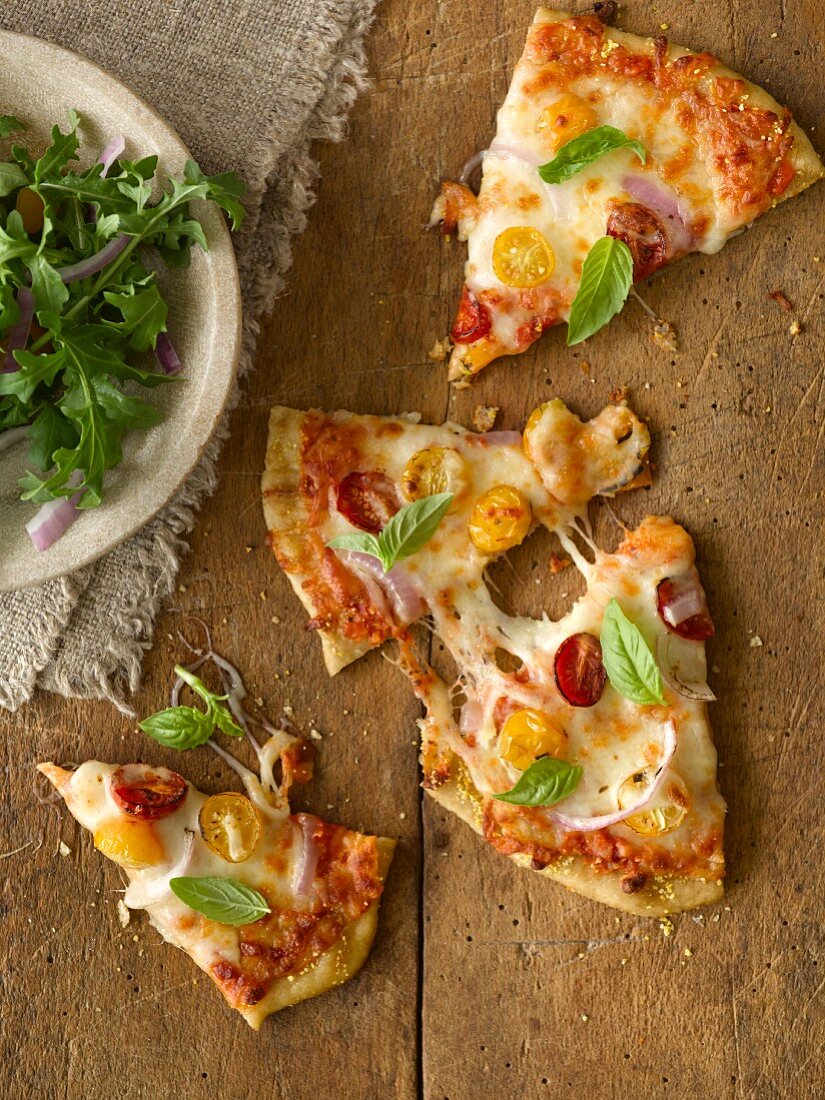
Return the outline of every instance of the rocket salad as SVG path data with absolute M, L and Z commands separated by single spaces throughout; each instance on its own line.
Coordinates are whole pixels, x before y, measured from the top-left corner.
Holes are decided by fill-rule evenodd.
M 211 200 L 225 211 L 234 229 L 242 223 L 244 185 L 231 173 L 206 177 L 194 161 L 187 161 L 182 178 L 156 182 L 157 156 L 126 160 L 122 138 L 112 140 L 95 165 L 83 170 L 77 165 L 79 117 L 70 111 L 68 133 L 54 125 L 48 148 L 36 159 L 23 144 L 12 144 L 10 160 L 0 163 L 0 448 L 25 434 L 29 441 L 28 470 L 20 480 L 22 498 L 45 506 L 37 524 L 29 527 L 35 545 L 44 550 L 74 517 L 74 510 L 97 507 L 103 498 L 106 473 L 120 462 L 125 431 L 150 428 L 163 418 L 159 409 L 129 382 L 147 390 L 173 380 L 181 364 L 166 333 L 168 309 L 155 279 L 156 266 L 186 267 L 193 244 L 208 249 L 203 229 L 188 207 L 192 200 Z M 6 114 L 0 117 L 0 140 L 26 130 L 20 120 Z

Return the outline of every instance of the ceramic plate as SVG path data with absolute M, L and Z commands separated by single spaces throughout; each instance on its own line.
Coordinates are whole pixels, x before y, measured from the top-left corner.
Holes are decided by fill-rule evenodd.
M 18 499 L 17 480 L 26 470 L 27 442 L 0 452 L 0 592 L 43 582 L 87 565 L 141 528 L 170 500 L 197 463 L 218 422 L 233 383 L 241 334 L 240 294 L 233 249 L 221 212 L 209 204 L 192 204 L 209 242 L 208 254 L 194 247 L 189 269 L 158 272 L 158 281 L 169 303 L 169 332 L 183 364 L 182 382 L 152 390 L 152 398 L 164 410 L 165 420 L 153 429 L 126 433 L 123 462 L 107 474 L 102 506 L 83 512 L 67 533 L 46 552 L 36 552 L 24 527 L 38 507 Z M 68 110 L 75 107 L 81 116 L 81 163 L 89 163 L 114 134 L 124 134 L 127 157 L 158 154 L 160 175 L 180 175 L 189 153 L 173 128 L 130 90 L 86 59 L 41 40 L 0 31 L 0 112 L 17 115 L 29 128 L 26 140 L 35 150 L 57 121 L 66 130 Z

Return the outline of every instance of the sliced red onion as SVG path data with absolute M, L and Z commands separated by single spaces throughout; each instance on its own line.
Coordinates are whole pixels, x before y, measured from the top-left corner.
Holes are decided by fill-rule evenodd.
M 46 551 L 59 539 L 78 517 L 79 513 L 77 506 L 83 493 L 79 492 L 68 498 L 61 498 L 47 502 L 42 506 L 31 521 L 26 525 L 26 529 L 36 549 L 41 552 Z
M 697 615 L 705 613 L 707 608 L 706 598 L 700 584 L 695 578 L 689 576 L 684 578 L 670 579 L 674 590 L 672 595 L 668 602 L 662 604 L 661 611 L 662 617 L 666 623 L 675 628 Z
M 34 297 L 31 290 L 26 287 L 22 287 L 17 290 L 16 300 L 20 313 L 19 319 L 9 331 L 6 338 L 6 349 L 2 367 L 0 373 L 9 373 L 17 371 L 19 367 L 13 353 L 26 347 L 34 314 Z
M 171 879 L 185 874 L 191 858 L 195 837 L 194 831 L 186 830 L 182 853 L 170 869 L 164 869 L 148 878 L 131 881 L 124 895 L 124 904 L 131 909 L 144 909 L 154 904 L 164 897 L 167 893 L 171 893 L 169 883 Z
M 62 280 L 66 284 L 85 278 L 97 273 L 116 258 L 125 249 L 131 238 L 126 234 L 120 234 L 111 240 L 95 254 L 74 264 L 69 265 L 56 269 Z
M 531 150 L 524 146 L 502 141 L 496 138 L 491 144 L 486 154 L 502 158 L 512 158 L 522 162 L 531 168 L 537 168 L 548 159 L 545 155 L 540 156 Z
M 655 796 L 663 783 L 668 765 L 675 751 L 677 738 L 675 727 L 672 721 L 668 721 L 663 728 L 662 756 L 651 784 L 643 790 L 636 801 L 628 807 L 609 813 L 591 817 L 568 815 L 555 810 L 550 810 L 549 815 L 553 820 L 566 829 L 579 832 L 588 832 L 612 826 L 643 809 Z
M 499 430 L 495 431 L 490 431 L 479 434 L 477 440 L 494 445 L 512 445 L 521 446 L 522 442 L 522 434 L 514 430 Z
M 692 250 L 697 242 L 695 235 L 689 227 L 686 216 L 673 193 L 659 182 L 646 175 L 633 173 L 626 175 L 622 180 L 622 186 L 627 193 L 665 220 L 674 251 L 682 253 Z
M 179 357 L 167 333 L 161 331 L 156 338 L 155 353 L 157 359 L 163 371 L 168 375 L 176 375 L 180 370 L 182 365 Z
M 407 625 L 415 621 L 425 611 L 425 606 L 409 577 L 400 567 L 396 566 L 385 573 L 380 561 L 372 555 L 356 551 L 341 551 L 341 556 L 347 565 L 353 568 L 365 585 L 372 601 L 378 610 L 385 615 L 390 611 L 402 625 Z
M 30 425 L 27 424 L 3 431 L 0 435 L 0 452 L 1 452 L 13 446 L 27 437 Z
M 678 636 L 662 633 L 657 640 L 657 661 L 664 680 L 678 694 L 688 699 L 695 701 L 711 702 L 716 700 L 716 696 L 704 680 L 684 680 L 676 673 L 680 663 L 672 657 L 671 643 L 675 641 Z M 693 651 L 696 648 L 694 644 L 688 643 Z
M 458 182 L 466 186 L 475 171 L 481 164 L 488 150 L 482 150 L 477 152 L 469 158 L 462 169 Z
M 292 881 L 292 887 L 295 893 L 302 897 L 309 897 L 312 891 L 319 858 L 319 849 L 314 835 L 317 827 L 318 819 L 310 814 L 300 813 L 295 816 L 295 820 L 300 827 L 302 836 L 301 841 L 302 845 L 301 852 L 296 861 Z
M 462 705 L 459 723 L 459 730 L 462 735 L 476 732 L 479 728 L 483 719 L 483 707 L 479 700 L 475 699 L 469 699 Z
M 122 155 L 125 150 L 125 140 L 123 136 L 119 134 L 112 137 L 101 153 L 99 159 L 103 166 L 102 176 L 106 175 L 114 162 Z

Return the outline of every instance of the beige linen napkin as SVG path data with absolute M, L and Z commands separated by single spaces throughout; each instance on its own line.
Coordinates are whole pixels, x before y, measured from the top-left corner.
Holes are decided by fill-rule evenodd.
M 290 236 L 303 228 L 317 170 L 309 151 L 312 140 L 341 138 L 346 114 L 364 79 L 363 41 L 377 0 L 141 0 L 18 0 L 0 4 L 0 26 L 40 36 L 83 53 L 129 85 L 173 124 L 207 173 L 234 170 L 249 185 L 248 216 L 236 242 L 244 308 L 244 339 L 240 371 L 249 369 L 258 328 L 256 319 L 280 289 L 290 260 Z M 139 534 L 91 566 L 67 578 L 0 596 L 0 706 L 15 709 L 39 687 L 66 695 L 108 698 L 123 707 L 126 693 L 137 688 L 142 657 L 151 644 L 154 621 L 164 599 L 171 595 L 185 541 L 201 501 L 215 487 L 215 462 L 227 430 L 225 419 L 198 468 L 170 505 Z

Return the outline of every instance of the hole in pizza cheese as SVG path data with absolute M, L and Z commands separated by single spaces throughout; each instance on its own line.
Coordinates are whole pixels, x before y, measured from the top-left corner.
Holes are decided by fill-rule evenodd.
M 478 197 L 462 183 L 445 182 L 434 209 L 432 224 L 468 243 L 465 285 L 451 333 L 450 378 L 468 379 L 497 357 L 523 352 L 550 326 L 569 321 L 568 342 L 577 343 L 621 308 L 632 280 L 642 280 L 689 251 L 712 253 L 778 203 L 802 191 L 823 175 L 823 167 L 805 133 L 767 92 L 722 65 L 714 56 L 604 26 L 594 15 L 574 16 L 542 8 L 537 12 L 497 122 L 496 136 L 483 156 L 483 175 Z M 580 298 L 571 321 L 573 303 L 586 289 L 583 269 L 595 246 L 605 260 L 627 257 L 613 305 L 605 305 L 605 283 L 587 304 Z
M 716 755 L 707 718 L 704 641 L 713 630 L 688 534 L 670 518 L 650 516 L 609 554 L 593 541 L 586 508 L 593 495 L 611 496 L 645 481 L 650 440 L 647 428 L 624 403 L 609 406 L 586 423 L 555 399 L 532 415 L 524 432 L 475 433 L 455 425 L 428 426 L 413 419 L 297 411 L 277 406 L 272 410 L 262 496 L 271 546 L 319 636 L 330 674 L 387 640 L 398 643 L 401 665 L 426 710 L 421 726 L 421 760 L 427 792 L 474 827 L 494 848 L 582 893 L 634 913 L 657 915 L 711 902 L 722 894 L 724 804 L 716 785 Z M 443 472 L 429 470 L 433 487 L 460 486 L 434 533 L 417 551 L 385 570 L 377 559 L 328 544 L 354 534 L 351 517 L 338 506 L 338 484 L 356 470 L 396 487 L 402 501 L 409 473 L 439 453 L 446 455 Z M 521 615 L 495 601 L 488 586 L 488 567 L 509 550 L 521 547 L 538 525 L 553 533 L 583 579 L 584 591 L 562 616 Z M 410 625 L 426 615 L 435 631 L 434 668 L 412 646 Z

